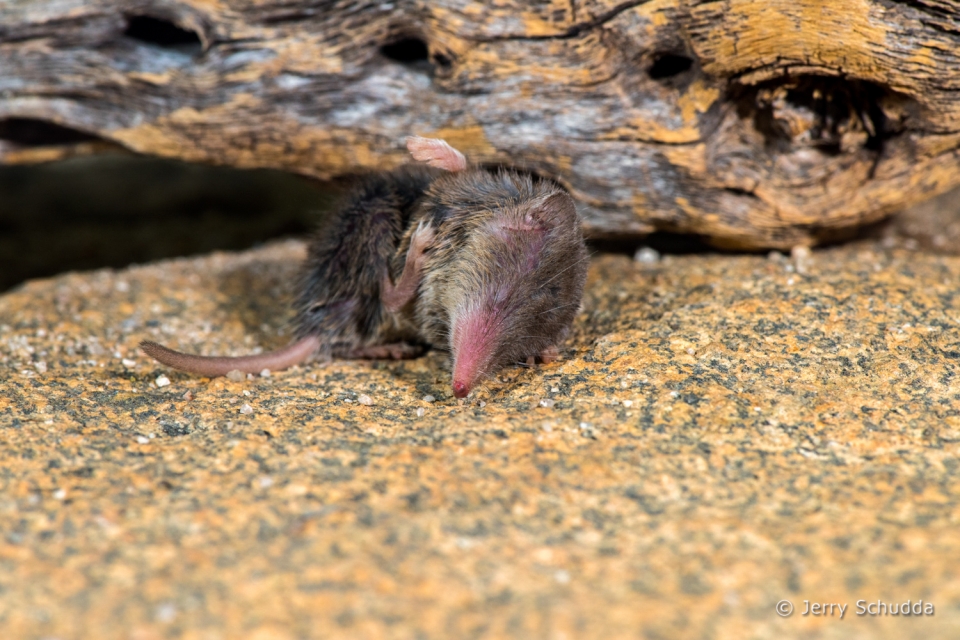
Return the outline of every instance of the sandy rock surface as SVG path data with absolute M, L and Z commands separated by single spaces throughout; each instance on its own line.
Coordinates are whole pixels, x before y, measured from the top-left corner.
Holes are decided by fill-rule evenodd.
M 201 353 L 241 354 L 286 343 L 290 284 L 304 245 L 285 241 L 258 250 L 36 280 L 0 297 L 0 638 L 548 638 L 960 638 L 960 327 L 960 258 L 887 248 L 878 240 L 790 256 L 687 255 L 640 263 L 616 254 L 595 256 L 584 309 L 559 363 L 507 370 L 462 402 L 453 399 L 442 352 L 405 362 L 331 362 L 245 379 L 199 379 L 165 369 L 137 353 L 144 337 Z M 857 604 L 899 606 L 907 600 L 934 605 L 934 615 L 857 615 Z M 803 615 L 807 602 L 846 604 L 845 615 Z M 788 618 L 774 611 L 782 599 L 796 607 Z

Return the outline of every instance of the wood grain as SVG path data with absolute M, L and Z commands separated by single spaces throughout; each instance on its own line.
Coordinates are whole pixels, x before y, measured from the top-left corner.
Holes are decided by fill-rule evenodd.
M 373 2 L 347 0 L 9 0 L 0 6 L 0 162 L 35 162 L 98 148 L 89 141 L 25 140 L 9 134 L 22 119 L 53 123 L 135 152 L 231 166 L 280 168 L 322 178 L 397 165 L 405 161 L 404 138 L 411 133 L 445 138 L 475 161 L 516 165 L 559 180 L 577 196 L 590 236 L 611 237 L 665 230 L 703 234 L 717 244 L 742 247 L 786 247 L 829 239 L 960 183 L 960 4 L 947 0 L 685 0 L 475 3 L 464 0 Z M 164 25 L 182 28 L 182 42 L 156 30 Z

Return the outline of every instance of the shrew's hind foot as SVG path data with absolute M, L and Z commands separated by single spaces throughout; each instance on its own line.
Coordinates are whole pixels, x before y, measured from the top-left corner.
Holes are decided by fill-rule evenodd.
M 388 359 L 399 360 L 410 359 L 418 357 L 424 353 L 426 349 L 423 345 L 414 345 L 403 342 L 398 343 L 379 345 L 372 345 L 364 347 L 358 347 L 345 353 L 343 357 L 355 359 Z

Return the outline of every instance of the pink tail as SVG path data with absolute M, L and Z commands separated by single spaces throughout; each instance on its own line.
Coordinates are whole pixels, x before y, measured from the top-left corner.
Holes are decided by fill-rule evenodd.
M 190 355 L 173 350 L 151 341 L 140 342 L 141 351 L 163 364 L 179 370 L 208 377 L 222 376 L 233 370 L 238 370 L 245 373 L 258 373 L 264 369 L 275 371 L 284 369 L 304 361 L 319 349 L 319 339 L 314 336 L 308 336 L 284 348 L 258 355 L 235 357 L 217 357 Z

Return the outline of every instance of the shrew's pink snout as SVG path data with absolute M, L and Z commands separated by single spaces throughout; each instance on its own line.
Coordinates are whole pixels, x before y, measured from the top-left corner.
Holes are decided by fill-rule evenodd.
M 473 309 L 460 315 L 453 323 L 452 331 L 453 371 L 453 391 L 456 398 L 465 398 L 476 384 L 484 378 L 493 360 L 494 350 L 499 338 L 497 318 L 488 311 L 486 313 Z

